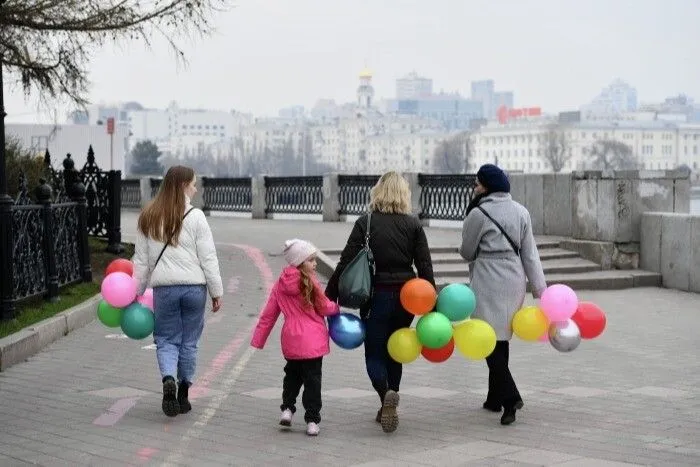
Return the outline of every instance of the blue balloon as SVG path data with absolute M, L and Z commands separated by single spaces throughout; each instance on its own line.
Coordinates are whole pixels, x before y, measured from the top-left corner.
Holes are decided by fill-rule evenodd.
M 365 328 L 363 323 L 359 317 L 351 313 L 339 313 L 339 314 L 328 317 L 329 331 L 330 338 L 335 344 L 344 349 L 354 349 L 360 346 L 364 342 L 365 334 Z

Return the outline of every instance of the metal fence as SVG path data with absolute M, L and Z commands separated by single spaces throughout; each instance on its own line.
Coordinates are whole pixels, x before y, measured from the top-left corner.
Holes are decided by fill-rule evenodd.
M 222 211 L 245 212 L 251 212 L 252 208 L 252 187 L 250 178 L 215 178 L 203 177 L 202 182 L 204 209 L 206 211 Z
M 122 207 L 131 208 L 141 208 L 141 204 L 140 179 L 125 179 L 121 181 L 121 191 L 120 189 L 121 203 Z
M 265 212 L 269 214 L 274 213 L 317 214 L 322 214 L 323 196 L 322 190 L 323 180 L 322 176 L 297 176 L 293 177 L 264 177 L 265 185 L 265 196 L 266 208 Z
M 476 183 L 476 175 L 467 174 L 459 175 L 438 175 L 418 174 L 418 181 L 421 188 L 420 199 L 421 211 L 418 216 L 424 219 L 447 220 L 463 220 L 466 214 L 467 207 L 473 196 Z
M 447 220 L 463 220 L 467 207 L 473 196 L 477 176 L 469 174 L 447 175 L 418 174 L 418 184 L 420 208 L 419 216 L 424 219 Z M 285 213 L 296 214 L 322 214 L 324 198 L 322 176 L 295 176 L 293 177 L 263 177 L 263 186 L 265 214 Z M 241 178 L 222 178 L 202 177 L 203 210 L 208 211 L 249 212 L 253 211 L 253 180 L 247 177 Z M 380 175 L 338 175 L 338 215 L 359 215 L 367 211 L 371 188 L 379 181 Z M 121 186 L 121 204 L 126 207 L 140 207 L 142 203 L 139 180 L 123 180 Z M 163 179 L 152 177 L 148 180 L 150 184 L 151 197 L 156 196 Z
M 7 242 L 3 241 L 0 247 L 12 251 L 3 251 L 2 257 L 12 259 L 4 265 L 5 275 L 2 279 L 8 286 L 3 286 L 0 304 L 0 319 L 11 319 L 15 317 L 17 302 L 42 295 L 49 300 L 56 299 L 60 287 L 78 282 L 92 280 L 88 235 L 107 239 L 109 252 L 117 253 L 122 252 L 120 223 L 121 213 L 121 171 L 103 171 L 97 166 L 91 145 L 88 150 L 86 164 L 78 171 L 69 153 L 62 162 L 63 170 L 57 170 L 52 166 L 50 153 L 46 150 L 42 175 L 37 187 L 31 190 L 24 174 L 20 173 L 19 188 L 11 207 L 11 223 Z
M 42 178 L 41 183 L 32 194 L 29 190 L 24 175 L 20 175 L 20 190 L 12 207 L 13 259 L 14 277 L 3 279 L 12 281 L 12 301 L 16 302 L 42 295 L 50 300 L 58 296 L 59 287 L 79 282 L 92 280 L 88 242 L 86 193 L 77 171 L 64 172 L 57 176 L 55 171 L 47 170 L 47 178 Z

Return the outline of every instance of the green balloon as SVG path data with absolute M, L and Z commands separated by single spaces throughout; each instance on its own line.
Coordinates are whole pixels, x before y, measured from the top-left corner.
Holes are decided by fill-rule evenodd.
M 138 340 L 146 338 L 153 332 L 155 323 L 154 314 L 151 310 L 139 303 L 133 303 L 123 310 L 121 322 L 121 328 L 124 334 L 130 338 Z
M 450 320 L 443 314 L 435 312 L 431 312 L 421 317 L 417 323 L 416 330 L 418 338 L 421 344 L 427 348 L 436 349 L 446 346 L 452 337 L 453 329 Z
M 465 320 L 475 311 L 476 305 L 476 298 L 474 293 L 469 286 L 464 284 L 454 283 L 443 288 L 438 295 L 436 306 L 436 310 L 444 315 L 451 321 L 455 322 Z
M 106 302 L 105 300 L 101 300 L 97 308 L 97 315 L 99 320 L 106 326 L 112 328 L 120 326 L 121 320 L 122 309 L 113 307 Z

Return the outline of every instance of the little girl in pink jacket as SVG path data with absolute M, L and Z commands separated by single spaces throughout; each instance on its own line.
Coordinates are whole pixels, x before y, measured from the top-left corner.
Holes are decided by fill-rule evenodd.
M 285 241 L 284 257 L 290 266 L 285 267 L 272 289 L 266 305 L 260 317 L 252 338 L 251 345 L 256 348 L 262 349 L 281 312 L 285 316 L 281 336 L 282 352 L 287 362 L 284 368 L 283 388 L 280 425 L 287 427 L 291 426 L 292 417 L 296 410 L 295 403 L 303 384 L 304 390 L 302 398 L 308 435 L 315 436 L 319 434 L 321 400 L 322 358 L 330 352 L 328 331 L 324 317 L 339 313 L 338 305 L 326 298 L 315 277 L 317 247 L 303 240 L 294 239 Z

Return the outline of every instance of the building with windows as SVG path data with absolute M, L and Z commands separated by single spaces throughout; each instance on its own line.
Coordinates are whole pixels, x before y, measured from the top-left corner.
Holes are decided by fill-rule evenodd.
M 416 72 L 412 72 L 407 75 L 396 80 L 396 100 L 413 99 L 418 99 L 428 97 L 433 94 L 433 84 L 432 79 L 419 76 Z
M 554 131 L 564 142 L 571 158 L 564 164 L 563 172 L 596 168 L 591 155 L 593 146 L 602 141 L 617 141 L 629 146 L 641 169 L 652 170 L 670 170 L 685 165 L 694 171 L 700 170 L 700 124 L 656 119 L 649 115 L 644 120 L 640 114 L 634 119 L 611 121 L 598 120 L 590 121 L 561 120 L 556 116 L 543 116 L 510 120 L 505 124 L 491 122 L 473 135 L 473 158 L 469 170 L 476 170 L 482 163 L 495 163 L 507 170 L 522 171 L 526 173 L 551 173 L 552 168 L 547 156 L 547 147 Z
M 482 119 L 482 103 L 477 101 L 464 98 L 457 93 L 440 93 L 418 99 L 399 99 L 387 101 L 387 112 L 402 115 L 410 115 L 422 118 L 429 118 L 440 122 L 445 131 L 469 128 L 472 121 Z
M 637 90 L 622 80 L 617 79 L 605 88 L 588 104 L 580 106 L 583 120 L 605 118 L 616 119 L 621 115 L 627 113 L 637 111 Z
M 140 141 L 149 140 L 157 144 L 161 152 L 175 153 L 187 150 L 191 151 L 204 145 L 216 144 L 232 140 L 241 134 L 241 129 L 252 121 L 252 116 L 233 111 L 229 112 L 223 111 L 199 109 L 182 109 L 173 101 L 166 109 L 145 109 L 130 112 L 128 118 L 128 126 L 131 133 L 131 143 L 134 144 Z

